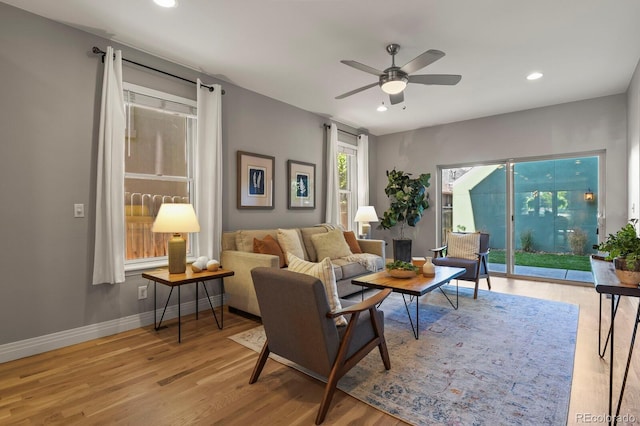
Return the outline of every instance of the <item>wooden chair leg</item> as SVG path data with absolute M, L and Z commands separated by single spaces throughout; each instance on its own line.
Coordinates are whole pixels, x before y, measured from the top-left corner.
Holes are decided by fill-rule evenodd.
M 486 280 L 487 278 L 488 289 L 491 290 L 491 287 L 490 278 L 487 274 Z
M 390 363 L 390 359 L 386 342 L 383 331 L 383 327 L 379 320 L 379 319 L 375 312 L 375 309 L 370 309 L 369 311 L 371 320 L 377 337 L 381 340 L 378 346 L 382 360 L 386 370 L 388 370 L 391 368 Z
M 476 299 L 477 299 L 479 284 L 479 279 L 477 278 L 476 277 L 474 290 L 474 294 L 473 298 Z
M 337 371 L 332 370 L 325 388 L 324 394 L 319 409 L 315 422 L 316 426 L 317 425 L 321 424 L 324 420 L 328 411 L 333 395 L 334 395 L 338 380 L 338 376 Z
M 255 383 L 259 377 L 261 373 L 270 353 L 270 350 L 268 346 L 268 341 L 265 341 L 261 352 L 255 366 L 250 379 L 249 384 Z

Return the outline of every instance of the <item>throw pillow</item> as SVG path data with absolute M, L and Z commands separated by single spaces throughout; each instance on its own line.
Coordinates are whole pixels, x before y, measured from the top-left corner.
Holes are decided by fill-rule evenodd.
M 265 254 L 275 255 L 279 257 L 279 263 L 281 268 L 285 266 L 285 257 L 283 252 L 277 241 L 270 235 L 267 235 L 262 241 L 254 237 L 253 244 L 253 249 L 254 253 L 258 253 Z
M 476 253 L 479 252 L 480 233 L 449 233 L 447 240 L 447 257 L 461 258 L 464 259 L 473 260 L 477 259 Z
M 319 279 L 323 284 L 331 312 L 342 308 L 338 294 L 335 275 L 330 259 L 326 257 L 321 261 L 317 263 L 309 262 L 301 259 L 288 252 L 288 257 L 289 261 L 288 270 L 313 276 Z M 347 325 L 347 321 L 343 316 L 335 317 L 335 324 L 339 326 Z
M 284 253 L 286 253 L 285 257 L 285 261 L 288 263 L 287 255 L 290 253 L 301 259 L 305 259 L 305 253 L 303 248 L 301 239 L 300 235 L 296 229 L 278 229 L 277 238 L 280 245 Z
M 346 241 L 349 247 L 351 252 L 354 254 L 359 254 L 363 253 L 355 235 L 356 234 L 352 231 L 344 231 L 343 234 Z
M 317 253 L 317 258 L 320 259 L 327 257 L 334 259 L 348 256 L 352 254 L 346 241 L 342 230 L 336 229 L 321 234 L 312 235 L 311 239 L 314 247 Z

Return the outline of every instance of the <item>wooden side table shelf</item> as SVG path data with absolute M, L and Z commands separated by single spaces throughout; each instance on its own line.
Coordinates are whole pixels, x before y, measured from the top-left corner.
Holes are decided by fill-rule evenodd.
M 625 370 L 618 399 L 615 415 L 613 415 L 613 386 L 614 342 L 614 324 L 620 298 L 622 296 L 640 297 L 640 288 L 621 285 L 614 271 L 612 262 L 605 261 L 602 257 L 596 256 L 592 256 L 590 260 L 594 280 L 595 288 L 600 297 L 599 312 L 599 323 L 598 350 L 600 358 L 604 358 L 607 346 L 609 344 L 610 354 L 609 377 L 609 424 L 615 425 L 619 416 L 634 346 L 637 329 L 640 322 L 640 304 L 636 315 Z M 611 321 L 608 334 L 603 347 L 602 346 L 602 294 L 610 295 L 611 299 Z
M 183 274 L 169 274 L 168 269 L 165 268 L 143 273 L 142 277 L 154 282 L 154 327 L 156 331 L 160 328 L 163 319 L 175 286 L 178 290 L 178 342 L 181 343 L 181 312 L 180 289 L 182 285 L 196 283 L 196 319 L 198 319 L 198 284 L 201 283 L 210 305 L 213 316 L 219 329 L 223 329 L 223 315 L 224 309 L 221 304 L 221 315 L 219 323 L 214 307 L 211 302 L 205 282 L 209 280 L 220 279 L 220 288 L 222 297 L 224 298 L 224 277 L 234 276 L 234 272 L 230 270 L 220 269 L 216 271 L 211 271 L 193 272 L 189 266 Z M 156 305 L 157 283 L 169 286 L 171 289 L 163 310 L 159 323 L 156 323 Z

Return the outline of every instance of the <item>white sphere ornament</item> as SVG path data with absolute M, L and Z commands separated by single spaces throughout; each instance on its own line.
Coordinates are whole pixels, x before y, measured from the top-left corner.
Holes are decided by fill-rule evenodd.
M 205 262 L 202 262 L 198 260 L 192 263 L 192 270 L 195 272 L 200 272 L 206 269 L 207 267 Z
M 216 271 L 219 269 L 220 265 L 220 264 L 217 260 L 213 259 L 206 263 L 206 269 L 209 271 Z

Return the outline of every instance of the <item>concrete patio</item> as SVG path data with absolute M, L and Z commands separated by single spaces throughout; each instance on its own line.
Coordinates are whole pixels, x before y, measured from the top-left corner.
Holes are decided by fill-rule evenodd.
M 548 278 L 558 280 L 564 280 L 593 283 L 593 277 L 591 271 L 581 271 L 562 269 L 549 268 L 526 266 L 520 266 L 516 265 L 514 269 L 515 274 L 523 276 L 529 276 L 539 278 Z M 506 264 L 489 263 L 488 266 L 490 272 L 506 273 Z

